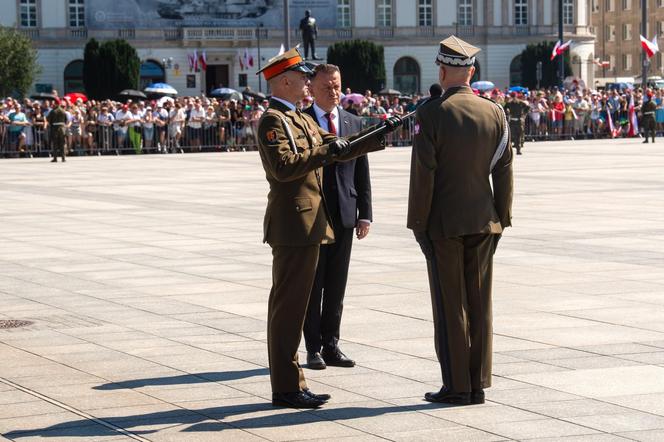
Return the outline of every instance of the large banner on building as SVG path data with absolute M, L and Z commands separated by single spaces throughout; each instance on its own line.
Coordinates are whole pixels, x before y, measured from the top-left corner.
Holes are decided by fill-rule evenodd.
M 198 27 L 255 27 L 261 25 L 267 28 L 283 28 L 283 0 L 106 0 L 86 0 L 87 22 L 89 27 L 95 29 Z M 334 28 L 336 23 L 336 0 L 289 0 L 289 7 L 291 28 L 297 28 L 305 10 L 309 9 L 317 20 L 319 27 Z

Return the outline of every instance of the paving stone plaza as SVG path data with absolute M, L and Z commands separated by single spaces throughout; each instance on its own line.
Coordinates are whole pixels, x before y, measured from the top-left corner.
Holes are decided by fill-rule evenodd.
M 67 163 L 50 164 L 47 159 L 0 160 L 0 320 L 27 320 L 33 324 L 0 330 L 0 440 L 99 441 L 416 440 L 483 441 L 514 440 L 664 441 L 664 141 L 641 145 L 641 139 L 528 143 L 522 156 L 515 158 L 514 226 L 501 239 L 494 266 L 494 383 L 483 406 L 448 407 L 423 401 L 424 392 L 440 389 L 441 378 L 433 343 L 433 325 L 424 258 L 405 225 L 410 157 L 409 147 L 370 154 L 375 219 L 369 237 L 354 244 L 342 329 L 341 349 L 358 362 L 355 368 L 304 369 L 312 391 L 332 394 L 330 404 L 314 412 L 273 408 L 267 367 L 266 316 L 271 260 L 270 248 L 261 242 L 267 186 L 257 152 L 234 153 L 70 158 Z

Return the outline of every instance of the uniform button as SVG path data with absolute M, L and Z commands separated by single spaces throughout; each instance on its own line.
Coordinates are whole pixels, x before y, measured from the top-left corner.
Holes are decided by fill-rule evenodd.
M 300 207 L 296 205 L 296 207 L 295 205 L 296 210 L 300 210 Z

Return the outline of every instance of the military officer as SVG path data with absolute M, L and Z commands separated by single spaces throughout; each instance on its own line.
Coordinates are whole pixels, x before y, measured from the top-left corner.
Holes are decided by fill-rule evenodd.
M 510 134 L 513 145 L 516 150 L 517 155 L 521 155 L 521 149 L 523 148 L 525 129 L 525 118 L 529 110 L 529 106 L 527 102 L 523 101 L 516 92 L 511 92 L 504 106 L 504 107 L 507 112 L 507 117 L 509 121 L 510 130 Z
M 441 42 L 436 62 L 439 66 L 439 81 L 445 92 L 442 97 L 428 101 L 419 107 L 416 116 L 412 154 L 407 226 L 412 230 L 426 258 L 433 311 L 436 351 L 442 370 L 443 387 L 437 392 L 427 393 L 424 398 L 429 401 L 464 405 L 484 402 L 484 389 L 491 385 L 492 331 L 491 290 L 493 254 L 503 229 L 511 225 L 512 179 L 512 152 L 509 146 L 509 128 L 503 108 L 489 99 L 474 95 L 469 82 L 474 73 L 475 55 L 481 50 L 452 35 Z
M 272 273 L 273 283 L 268 300 L 268 353 L 273 405 L 295 408 L 318 408 L 329 399 L 329 395 L 316 395 L 309 390 L 298 362 L 298 351 L 308 302 L 316 271 L 320 244 L 331 244 L 335 239 L 330 214 L 323 196 L 323 166 L 338 161 L 350 160 L 369 152 L 384 149 L 384 137 L 379 135 L 371 136 L 351 148 L 349 141 L 365 134 L 366 130 L 348 139 L 340 138 L 321 129 L 310 116 L 297 110 L 295 103 L 308 95 L 309 76 L 312 72 L 295 48 L 269 60 L 262 72 L 273 94 L 269 107 L 260 119 L 258 127 L 259 152 L 270 188 L 264 222 L 264 241 L 271 245 L 273 258 Z M 391 117 L 385 123 L 389 130 L 395 130 L 402 123 L 398 117 Z
M 657 106 L 654 100 L 652 91 L 648 90 L 646 94 L 647 99 L 642 106 L 641 110 L 642 112 L 642 125 L 645 139 L 642 143 L 648 143 L 648 137 L 650 133 L 653 143 L 655 142 L 656 126 L 656 120 L 655 116 L 657 108 Z
M 49 130 L 49 137 L 52 149 L 52 158 L 51 162 L 57 162 L 58 155 L 62 158 L 62 162 L 65 162 L 66 138 L 67 128 L 66 130 L 67 115 L 61 104 L 61 100 L 56 99 L 56 107 L 48 114 L 47 119 Z

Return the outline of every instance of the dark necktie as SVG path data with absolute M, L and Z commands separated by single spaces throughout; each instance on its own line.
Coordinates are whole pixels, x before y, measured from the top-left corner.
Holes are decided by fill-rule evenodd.
M 333 118 L 333 114 L 331 113 L 327 113 L 324 115 L 327 120 L 328 124 L 328 131 L 333 134 L 336 135 L 337 133 L 337 129 L 334 123 Z

